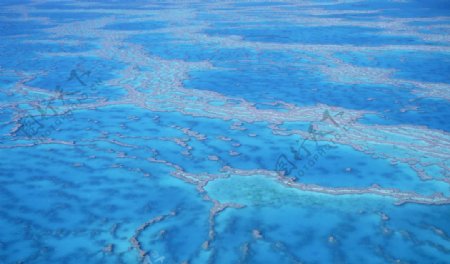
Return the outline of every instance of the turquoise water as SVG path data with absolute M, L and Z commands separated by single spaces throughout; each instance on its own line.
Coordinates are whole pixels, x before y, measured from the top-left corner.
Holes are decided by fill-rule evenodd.
M 210 1 L 5 1 L 0 5 L 0 263 L 400 263 L 449 263 L 450 255 L 450 102 L 450 5 L 445 0 L 409 1 Z

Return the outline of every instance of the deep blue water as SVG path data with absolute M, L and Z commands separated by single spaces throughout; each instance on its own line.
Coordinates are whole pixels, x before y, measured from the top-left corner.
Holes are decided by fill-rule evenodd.
M 450 5 L 445 0 L 375 1 L 156 1 L 4 1 L 0 6 L 0 263 L 384 263 L 449 263 L 450 255 L 450 56 Z

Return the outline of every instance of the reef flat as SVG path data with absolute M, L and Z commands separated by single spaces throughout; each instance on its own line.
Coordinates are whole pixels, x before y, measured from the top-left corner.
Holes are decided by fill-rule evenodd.
M 101 1 L 5 0 L 0 6 L 0 263 L 400 263 L 447 263 L 450 258 L 450 61 L 450 5 L 444 0 L 226 1 Z

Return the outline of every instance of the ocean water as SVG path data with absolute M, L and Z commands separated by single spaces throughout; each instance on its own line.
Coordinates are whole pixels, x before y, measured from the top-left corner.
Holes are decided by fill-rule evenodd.
M 430 0 L 180 1 L 111 1 L 1 0 L 0 10 L 0 263 L 414 263 L 450 263 L 450 3 L 445 0 Z

